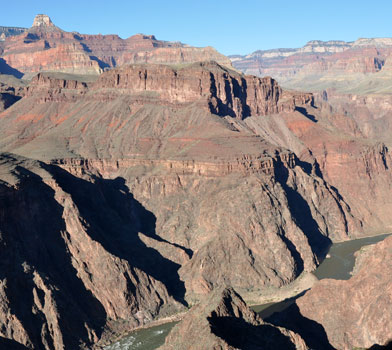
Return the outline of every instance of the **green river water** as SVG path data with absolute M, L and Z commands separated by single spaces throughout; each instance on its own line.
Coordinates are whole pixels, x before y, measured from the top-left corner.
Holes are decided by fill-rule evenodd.
M 314 273 L 319 279 L 330 278 L 344 280 L 349 279 L 354 266 L 355 260 L 354 253 L 364 246 L 376 243 L 386 238 L 389 234 L 374 236 L 345 242 L 333 244 L 330 248 L 328 256 L 317 269 Z M 129 335 L 109 346 L 105 347 L 105 350 L 152 350 L 156 349 L 164 343 L 166 337 L 177 322 L 172 322 L 165 324 L 136 331 L 129 334 Z M 276 303 L 271 303 L 260 305 L 252 306 L 252 309 L 259 313 L 262 318 L 267 318 L 275 312 L 282 311 L 294 302 L 294 300 L 286 300 Z

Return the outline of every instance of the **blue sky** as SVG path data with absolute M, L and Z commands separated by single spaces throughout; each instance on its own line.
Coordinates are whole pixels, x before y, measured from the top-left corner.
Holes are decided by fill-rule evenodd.
M 115 33 L 125 38 L 137 33 L 153 34 L 159 39 L 183 42 L 195 46 L 212 46 L 224 54 L 246 54 L 256 50 L 283 47 L 300 47 L 312 39 L 326 40 L 337 39 L 349 41 L 362 37 L 392 37 L 392 1 L 363 1 L 339 0 L 310 1 L 300 0 L 296 1 L 276 0 L 265 1 L 247 0 L 208 0 L 159 1 L 155 0 L 134 1 L 100 0 L 66 0 L 60 1 L 34 0 L 20 0 L 12 1 L 0 0 L 0 25 L 11 26 L 31 26 L 35 14 L 40 13 L 48 14 L 56 25 L 65 30 L 91 34 L 99 33 L 106 34 Z

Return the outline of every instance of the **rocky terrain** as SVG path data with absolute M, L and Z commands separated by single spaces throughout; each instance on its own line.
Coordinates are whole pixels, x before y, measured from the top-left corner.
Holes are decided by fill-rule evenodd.
M 195 303 L 217 287 L 228 284 L 256 300 L 264 300 L 263 295 L 290 283 L 300 275 L 315 269 L 331 240 L 344 240 L 361 232 L 361 221 L 353 215 L 344 198 L 318 174 L 317 164 L 302 161 L 291 151 L 272 143 L 251 126 L 252 121 L 269 120 L 268 113 L 278 113 L 309 121 L 300 109 L 314 108 L 312 95 L 285 91 L 272 79 L 243 76 L 215 63 L 199 63 L 182 66 L 131 65 L 103 73 L 96 81 L 83 81 L 68 75 L 38 74 L 23 91 L 24 97 L 0 114 L 1 150 L 18 155 L 4 154 L 2 177 L 6 196 L 15 196 L 14 207 L 3 206 L 4 218 L 10 217 L 9 211 L 31 210 L 33 199 L 22 199 L 37 193 L 47 193 L 41 203 L 53 203 L 56 212 L 49 213 L 36 202 L 34 212 L 25 214 L 26 226 L 4 219 L 3 237 L 8 242 L 14 242 L 7 232 L 20 232 L 22 238 L 34 234 L 48 215 L 56 220 L 47 230 L 58 232 L 56 247 L 64 249 L 63 255 L 49 251 L 38 255 L 44 259 L 47 253 L 53 258 L 53 269 L 65 259 L 70 262 L 64 276 L 101 311 L 99 319 L 89 312 L 88 305 L 81 307 L 52 268 L 33 257 L 28 259 L 30 243 L 11 259 L 24 271 L 24 261 L 30 268 L 18 276 L 17 281 L 27 274 L 32 276 L 28 289 L 33 295 L 25 308 L 37 309 L 39 325 L 32 329 L 32 322 L 26 311 L 14 311 L 12 304 L 4 305 L 6 331 L 2 336 L 33 348 L 61 349 L 80 340 L 86 344 L 94 343 L 163 315 L 171 314 L 189 303 Z M 75 313 L 85 316 L 87 326 L 73 325 L 72 338 L 64 323 Z M 34 289 L 44 289 L 43 285 L 34 279 L 35 273 L 44 278 L 48 290 L 58 290 L 59 295 L 47 292 L 41 301 L 34 297 Z M 33 186 L 19 184 L 25 177 L 20 172 L 35 181 Z M 64 298 L 68 299 L 66 312 L 61 309 Z M 33 217 L 37 225 L 26 225 Z M 30 161 L 31 157 L 44 162 Z
M 312 42 L 300 50 L 276 50 L 259 53 L 246 60 L 264 60 L 266 68 L 258 74 L 281 72 L 281 78 L 323 73 L 334 79 L 342 74 L 378 76 L 374 94 L 364 93 L 365 89 L 343 95 L 335 87 L 312 94 L 282 88 L 274 78 L 244 75 L 232 68 L 228 59 L 211 48 L 194 48 L 175 42 L 165 42 L 141 33 L 124 40 L 115 35 L 87 35 L 62 31 L 45 15 L 38 15 L 30 29 L 0 41 L 0 74 L 0 106 L 0 237 L 2 273 L 0 280 L 0 345 L 17 348 L 54 350 L 100 347 L 127 331 L 179 313 L 196 304 L 168 338 L 163 349 L 177 349 L 182 338 L 201 346 L 201 338 L 217 349 L 289 348 L 306 349 L 367 347 L 388 342 L 388 314 L 380 315 L 373 305 L 388 305 L 388 295 L 376 291 L 387 289 L 389 240 L 368 250 L 359 260 L 355 275 L 349 282 L 320 281 L 291 308 L 292 323 L 271 325 L 256 317 L 232 288 L 253 304 L 265 302 L 285 288 L 291 296 L 299 292 L 294 285 L 317 267 L 331 243 L 391 230 L 391 203 L 390 102 L 379 88 L 387 75 L 390 40 L 384 39 L 343 42 Z M 310 334 L 291 325 L 299 317 L 304 323 Z M 239 56 L 232 62 L 243 70 L 247 63 Z M 337 313 L 338 304 L 348 304 Z M 234 338 L 234 329 L 244 333 Z
M 164 346 L 160 347 L 161 350 L 212 349 L 225 349 L 229 350 L 240 349 L 293 349 L 304 350 L 308 348 L 303 340 L 299 335 L 280 327 L 276 327 L 263 321 L 257 314 L 248 308 L 246 304 L 238 294 L 231 288 L 222 289 L 220 288 L 213 292 L 201 303 L 193 308 L 178 325 L 176 325 L 167 338 Z
M 23 76 L 28 79 L 40 71 L 50 71 L 88 75 L 99 75 L 103 70 L 126 64 L 137 63 L 157 63 L 178 64 L 198 61 L 213 60 L 227 66 L 231 66 L 230 60 L 211 47 L 200 48 L 190 47 L 178 42 L 170 42 L 158 40 L 152 35 L 137 34 L 126 39 L 123 39 L 116 35 L 87 35 L 74 32 L 66 32 L 54 25 L 47 15 L 37 15 L 31 28 L 22 32 L 18 35 L 6 36 L 0 42 L 0 73 L 13 74 L 19 78 Z

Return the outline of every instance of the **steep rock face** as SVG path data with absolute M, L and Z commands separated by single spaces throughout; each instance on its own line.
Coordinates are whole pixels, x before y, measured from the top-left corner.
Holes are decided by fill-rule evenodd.
M 251 115 L 261 115 L 277 113 L 284 111 L 292 111 L 298 106 L 312 104 L 313 98 L 311 94 L 306 94 L 283 92 L 275 80 L 268 78 L 258 78 L 251 76 L 242 76 L 213 62 L 188 65 L 183 68 L 175 69 L 168 66 L 158 65 L 140 66 L 136 65 L 113 70 L 102 76 L 96 84 L 94 88 L 109 88 L 124 89 L 126 93 L 140 93 L 148 91 L 150 93 L 158 93 L 161 100 L 173 103 L 183 103 L 196 102 L 201 99 L 208 107 L 210 112 L 219 115 L 228 115 L 241 119 Z
M 308 349 L 300 336 L 283 328 L 275 327 L 262 321 L 257 314 L 250 310 L 240 296 L 231 288 L 218 289 L 213 292 L 202 302 L 191 310 L 179 324 L 174 327 L 166 339 L 165 344 L 159 349 L 163 350 L 190 349 L 214 349 L 218 350 L 251 349 L 294 349 L 303 350 Z
M 211 47 L 201 48 L 188 47 L 178 42 L 169 42 L 157 40 L 154 36 L 150 35 L 137 34 L 125 40 L 116 35 L 89 35 L 66 32 L 55 26 L 47 15 L 37 15 L 31 28 L 27 31 L 18 36 L 8 37 L 4 36 L 0 49 L 0 60 L 20 74 L 26 74 L 28 78 L 34 73 L 42 71 L 51 71 L 80 74 L 99 75 L 104 69 L 126 64 L 143 62 L 175 64 L 209 60 L 214 60 L 231 68 L 230 60 Z
M 42 71 L 58 71 L 67 73 L 84 74 L 100 74 L 102 71 L 98 62 L 91 59 L 89 55 L 84 52 L 82 46 L 78 43 L 72 43 L 68 44 L 61 44 L 51 48 L 47 48 L 32 54 L 22 52 L 14 53 L 10 53 L 3 56 L 9 66 L 14 67 L 19 71 L 24 72 L 34 73 Z
M 0 301 L 2 310 L 0 318 L 2 336 L 33 349 L 74 349 L 95 343 L 104 336 L 104 330 L 118 331 L 149 323 L 155 316 L 179 311 L 182 305 L 174 299 L 181 300 L 181 290 L 176 284 L 174 276 L 179 266 L 167 260 L 154 250 L 147 247 L 138 236 L 144 234 L 153 236 L 150 226 L 149 213 L 137 202 L 129 192 L 123 192 L 122 183 L 117 181 L 95 182 L 76 178 L 57 167 L 2 154 L 1 158 L 0 223 L 2 258 L 0 263 L 3 271 L 0 284 Z M 162 278 L 163 271 L 169 275 Z M 171 295 L 174 289 L 176 295 Z
M 390 237 L 381 242 L 368 248 L 364 254 L 360 254 L 354 276 L 349 281 L 324 280 L 319 282 L 308 292 L 296 302 L 302 315 L 307 318 L 315 321 L 323 326 L 330 342 L 336 349 L 368 348 L 374 345 L 385 345 L 392 340 L 391 323 L 392 316 L 390 307 L 392 300 L 391 289 L 392 285 L 390 260 L 392 256 L 392 238 Z

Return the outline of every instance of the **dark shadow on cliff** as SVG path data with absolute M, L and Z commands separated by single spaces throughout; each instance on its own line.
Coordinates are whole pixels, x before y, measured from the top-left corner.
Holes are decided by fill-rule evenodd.
M 376 344 L 374 345 L 370 348 L 367 350 L 392 350 L 392 340 L 391 340 L 384 345 L 380 345 Z
M 314 115 L 309 114 L 306 108 L 302 107 L 295 106 L 295 110 L 299 112 L 307 118 L 312 121 L 316 123 L 318 122 L 318 121 Z
M 0 349 L 9 350 L 28 350 L 28 348 L 21 344 L 13 340 L 5 338 L 0 336 Z
M 310 349 L 323 350 L 335 350 L 335 348 L 329 343 L 327 335 L 322 325 L 301 315 L 298 305 L 294 303 L 282 312 L 275 313 L 264 320 L 276 326 L 283 327 L 298 333 L 304 340 Z
M 157 235 L 155 230 L 156 218 L 154 214 L 143 207 L 131 194 L 123 178 L 117 178 L 113 180 L 104 179 L 95 177 L 91 182 L 76 177 L 56 166 L 47 166 L 47 170 L 51 173 L 61 187 L 71 195 L 72 199 L 77 206 L 80 214 L 88 224 L 85 229 L 92 239 L 98 242 L 111 254 L 129 262 L 131 267 L 141 270 L 153 278 L 162 282 L 166 287 L 170 295 L 180 302 L 186 304 L 184 299 L 185 293 L 185 285 L 180 279 L 178 273 L 179 265 L 164 257 L 155 249 L 148 247 L 139 236 L 139 232 L 148 237 L 167 244 L 171 244 Z M 188 249 L 172 244 L 191 256 L 192 252 Z
M 8 93 L 0 93 L 0 106 L 3 105 L 3 109 L 7 109 L 22 98 L 21 96 L 16 96 L 12 94 Z
M 283 312 L 285 310 L 289 307 L 294 304 L 297 299 L 302 296 L 307 292 L 305 291 L 302 292 L 290 298 L 287 298 L 279 302 L 273 303 L 268 307 L 260 311 L 256 311 L 259 316 L 263 319 L 266 319 L 270 317 L 275 313 Z
M 9 309 L 22 323 L 35 347 L 43 349 L 43 342 L 47 343 L 50 348 L 54 348 L 50 323 L 57 319 L 63 338 L 65 348 L 74 349 L 78 348 L 81 342 L 91 343 L 90 335 L 86 327 L 94 330 L 99 337 L 106 322 L 106 312 L 100 303 L 84 285 L 78 276 L 63 236 L 66 232 L 63 216 L 63 209 L 54 198 L 55 194 L 53 190 L 43 182 L 39 176 L 23 168 L 16 167 L 16 174 L 21 180 L 19 189 L 8 188 L 4 187 L 4 192 L 8 194 L 2 197 L 2 216 L 0 216 L 0 279 L 7 282 L 6 293 L 9 303 Z M 50 314 L 45 316 L 45 311 Z M 58 319 L 55 314 L 59 315 Z
M 2 58 L 0 58 L 0 73 L 3 74 L 12 75 L 17 78 L 20 79 L 22 78 L 24 74 L 16 69 L 8 65 L 6 61 Z
M 307 237 L 309 244 L 313 251 L 320 259 L 324 259 L 328 249 L 332 242 L 330 239 L 322 234 L 317 223 L 313 217 L 309 206 L 305 199 L 301 195 L 301 194 L 287 184 L 289 173 L 288 175 L 288 170 L 283 164 L 279 158 L 275 170 L 275 177 L 286 193 L 288 204 L 291 214 L 297 225 Z
M 280 332 L 280 330 L 270 325 L 254 325 L 245 321 L 243 318 L 231 317 L 219 317 L 213 314 L 208 320 L 211 326 L 212 333 L 221 338 L 230 346 L 244 350 L 254 350 L 258 349 L 263 350 L 274 350 L 279 349 L 292 350 L 296 349 L 295 345 L 291 342 L 290 338 Z

